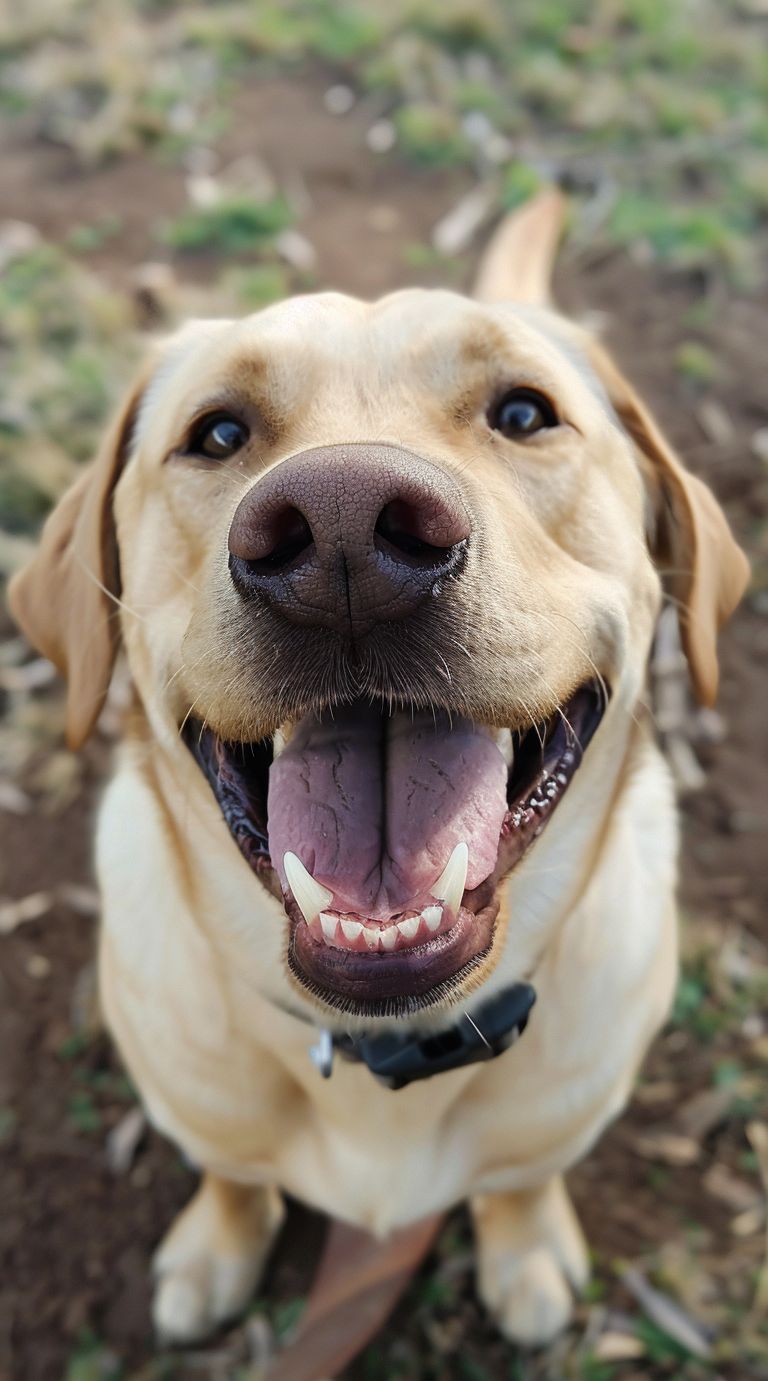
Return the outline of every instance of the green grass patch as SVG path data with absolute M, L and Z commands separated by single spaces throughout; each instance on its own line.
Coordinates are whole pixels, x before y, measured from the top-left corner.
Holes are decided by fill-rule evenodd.
M 541 185 L 541 179 L 538 173 L 526 163 L 519 161 L 514 161 L 507 166 L 504 171 L 501 193 L 501 200 L 504 210 L 511 210 L 529 200 L 539 189 Z
M 419 102 L 403 106 L 395 115 L 395 123 L 400 148 L 405 155 L 415 163 L 428 167 L 445 167 L 460 163 L 468 153 L 468 143 L 457 116 L 443 106 L 435 103 Z
M 708 348 L 696 341 L 685 341 L 678 346 L 674 355 L 674 364 L 679 374 L 691 384 L 702 387 L 711 384 L 717 376 L 717 359 Z
M 294 1332 L 298 1324 L 304 1309 L 306 1301 L 303 1297 L 298 1296 L 293 1299 L 276 1304 L 271 1310 L 271 1322 L 278 1340 L 282 1342 Z
M 243 195 L 227 197 L 210 207 L 191 209 L 163 228 L 162 238 L 166 244 L 179 251 L 213 251 L 224 254 L 252 253 L 292 223 L 292 213 L 286 200 L 279 196 L 266 201 L 258 201 Z
M 121 1381 L 125 1374 L 120 1361 L 105 1344 L 88 1328 L 82 1331 L 68 1359 L 62 1381 Z
M 283 299 L 290 294 L 291 286 L 288 274 L 280 265 L 264 264 L 236 271 L 226 275 L 222 283 L 222 288 L 227 297 L 234 300 L 237 310 L 244 312 L 254 312 Z
M 80 1089 L 75 1091 L 69 1099 L 67 1115 L 70 1123 L 79 1134 L 92 1135 L 102 1132 L 102 1118 L 95 1101 L 91 1094 L 85 1090 Z
M 644 240 L 659 259 L 686 268 L 703 266 L 714 258 L 724 263 L 735 264 L 742 253 L 742 215 L 738 226 L 717 210 L 695 206 L 686 207 L 664 199 L 657 200 L 651 195 L 628 191 L 619 197 L 609 220 L 609 232 L 618 243 L 629 244 Z
M 123 226 L 122 218 L 115 215 L 107 215 L 92 223 L 74 227 L 69 233 L 66 240 L 67 247 L 78 253 L 86 253 L 93 252 L 101 248 L 112 239 L 121 233 Z

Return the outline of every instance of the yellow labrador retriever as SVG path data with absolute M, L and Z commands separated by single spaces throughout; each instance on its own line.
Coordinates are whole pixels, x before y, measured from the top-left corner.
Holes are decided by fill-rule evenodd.
M 38 554 L 12 585 L 12 608 L 31 640 L 67 676 L 69 740 L 80 745 L 99 715 L 119 646 L 129 668 L 134 700 L 98 827 L 98 868 L 104 903 L 99 970 L 105 1014 L 153 1122 L 204 1171 L 199 1190 L 157 1251 L 156 1325 L 170 1339 L 197 1339 L 247 1303 L 281 1220 L 281 1191 L 380 1235 L 468 1198 L 476 1221 L 479 1291 L 508 1337 L 539 1344 L 563 1327 L 588 1268 L 585 1247 L 561 1177 L 624 1104 L 647 1045 L 667 1013 L 675 979 L 676 824 L 672 788 L 643 706 L 662 575 L 682 608 L 682 639 L 699 699 L 711 704 L 717 690 L 716 634 L 744 589 L 747 566 L 710 491 L 682 468 L 630 386 L 592 338 L 542 305 L 561 213 L 550 191 L 501 228 L 482 267 L 475 301 L 444 291 L 402 291 L 371 304 L 332 293 L 299 297 L 242 320 L 193 321 L 158 348 L 123 407 L 100 454 L 47 522 Z

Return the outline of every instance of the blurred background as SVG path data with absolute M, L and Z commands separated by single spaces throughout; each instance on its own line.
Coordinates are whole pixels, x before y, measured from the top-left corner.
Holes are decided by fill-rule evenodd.
M 768 650 L 768 2 L 756 0 L 265 0 L 197 4 L 163 0 L 10 0 L 0 7 L 0 568 L 2 582 L 31 550 L 41 520 L 87 459 L 150 334 L 190 314 L 246 313 L 294 291 L 329 285 L 368 297 L 411 282 L 466 287 L 482 242 L 497 216 L 552 179 L 572 193 L 571 223 L 558 270 L 559 303 L 599 328 L 693 469 L 711 483 L 754 562 L 753 588 L 723 641 L 723 692 L 718 713 L 696 713 L 686 704 L 664 640 L 655 673 L 657 718 L 683 792 L 683 966 L 674 1014 L 648 1060 L 631 1109 L 570 1179 L 594 1254 L 594 1278 L 571 1333 L 543 1353 L 521 1357 L 499 1339 L 474 1302 L 468 1222 L 457 1212 L 386 1332 L 345 1375 L 357 1381 L 397 1378 L 530 1381 L 768 1377 L 765 1195 L 768 1182 L 768 921 L 765 655 Z M 248 1381 L 299 1319 L 323 1225 L 296 1207 L 265 1288 L 245 1321 L 210 1345 L 184 1354 L 157 1352 L 148 1326 L 149 1258 L 156 1240 L 195 1182 L 174 1149 L 145 1127 L 132 1090 L 100 1025 L 92 965 L 97 904 L 91 870 L 92 822 L 119 718 L 112 705 L 82 756 L 62 747 L 62 687 L 0 612 L 0 1375 L 3 1381 Z

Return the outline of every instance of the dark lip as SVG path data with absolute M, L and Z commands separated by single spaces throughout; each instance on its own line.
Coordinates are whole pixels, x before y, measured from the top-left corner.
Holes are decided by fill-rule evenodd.
M 502 826 L 497 862 L 492 874 L 470 892 L 465 892 L 458 921 L 453 929 L 420 946 L 391 953 L 358 953 L 327 946 L 313 937 L 302 919 L 290 892 L 285 898 L 269 854 L 265 788 L 272 759 L 272 742 L 225 743 L 209 728 L 187 718 L 181 734 L 209 782 L 237 846 L 266 889 L 282 903 L 291 924 L 287 960 L 293 976 L 305 989 L 335 1010 L 373 1016 L 413 1014 L 456 993 L 472 973 L 491 953 L 496 935 L 500 886 L 544 829 L 566 791 L 601 720 L 608 700 L 604 684 L 592 681 L 579 688 L 546 723 L 514 734 L 515 754 L 508 789 L 509 807 Z
M 290 897 L 284 905 L 292 928 L 287 960 L 292 973 L 313 994 L 338 1011 L 369 1016 L 407 1016 L 449 997 L 480 964 L 492 948 L 499 903 L 495 898 L 477 914 L 464 905 L 452 930 L 420 946 L 390 954 L 361 954 L 329 947 L 314 939 Z

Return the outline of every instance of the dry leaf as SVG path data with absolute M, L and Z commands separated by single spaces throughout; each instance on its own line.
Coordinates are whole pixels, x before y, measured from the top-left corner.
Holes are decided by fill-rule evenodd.
M 621 1279 L 651 1321 L 666 1334 L 693 1355 L 701 1359 L 708 1359 L 711 1353 L 710 1344 L 698 1324 L 668 1295 L 652 1287 L 638 1268 L 628 1267 L 621 1272 Z
M 467 249 L 488 219 L 496 205 L 496 192 L 493 186 L 480 184 L 467 193 L 434 227 L 431 238 L 433 246 L 439 253 L 452 256 L 460 254 Z
M 707 1171 L 703 1178 L 702 1183 L 709 1194 L 725 1203 L 728 1207 L 737 1212 L 753 1209 L 762 1202 L 758 1187 L 733 1174 L 725 1164 L 716 1161 Z
M 95 888 L 75 883 L 63 883 L 57 889 L 57 898 L 64 905 L 78 914 L 88 917 L 97 916 L 100 911 L 100 900 L 99 895 Z
M 661 1080 L 651 1083 L 641 1084 L 636 1088 L 633 1096 L 636 1102 L 643 1106 L 654 1106 L 660 1103 L 670 1103 L 679 1096 L 679 1086 L 671 1080 Z
M 675 1121 L 682 1134 L 700 1143 L 717 1126 L 725 1120 L 733 1100 L 733 1091 L 724 1087 L 705 1090 L 696 1094 L 685 1102 L 675 1116 Z
M 615 1332 L 606 1332 L 600 1336 L 591 1351 L 591 1355 L 598 1360 L 609 1362 L 638 1359 L 645 1354 L 645 1348 L 641 1340 L 632 1335 Z
M 51 909 L 54 903 L 54 894 L 48 891 L 40 891 L 15 901 L 10 901 L 0 904 L 0 934 L 8 934 L 22 924 L 37 919 Z
M 630 1142 L 631 1148 L 638 1154 L 647 1159 L 676 1167 L 684 1167 L 696 1163 L 700 1155 L 700 1146 L 692 1138 L 666 1128 L 652 1128 L 632 1136 Z
M 747 1135 L 758 1160 L 758 1165 L 767 1199 L 768 1197 L 768 1125 L 755 1120 L 749 1123 L 746 1129 Z M 754 1312 L 759 1315 L 768 1313 L 768 1226 L 767 1224 L 764 1261 L 759 1274 L 753 1305 Z
M 130 1109 L 110 1131 L 106 1141 L 106 1157 L 108 1166 L 114 1175 L 126 1174 L 133 1164 L 138 1147 L 145 1133 L 147 1125 L 146 1117 L 141 1107 L 135 1107 Z
M 739 1238 L 743 1238 L 755 1235 L 760 1231 L 766 1220 L 766 1211 L 764 1205 L 760 1204 L 739 1214 L 733 1218 L 730 1225 L 732 1233 Z

